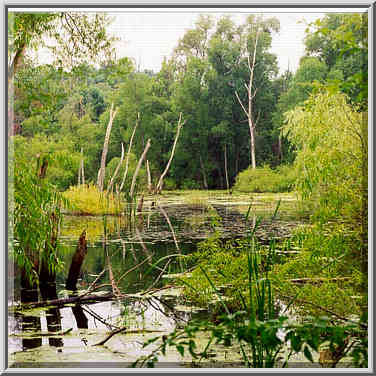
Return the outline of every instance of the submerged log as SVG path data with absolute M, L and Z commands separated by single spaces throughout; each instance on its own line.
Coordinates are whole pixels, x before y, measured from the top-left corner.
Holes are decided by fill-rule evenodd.
M 72 259 L 66 283 L 66 289 L 69 290 L 76 291 L 77 289 L 76 285 L 80 272 L 82 264 L 87 253 L 86 230 L 84 230 L 81 235 L 79 239 L 77 247 Z

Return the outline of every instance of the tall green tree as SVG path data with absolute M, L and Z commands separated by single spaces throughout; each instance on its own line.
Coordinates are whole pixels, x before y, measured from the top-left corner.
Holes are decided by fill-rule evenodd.
M 313 56 L 317 56 L 325 62 L 337 85 L 341 90 L 348 95 L 353 103 L 361 105 L 363 109 L 367 107 L 368 89 L 368 17 L 367 13 L 351 13 L 347 14 L 331 13 L 316 21 L 310 25 L 305 41 L 307 53 Z

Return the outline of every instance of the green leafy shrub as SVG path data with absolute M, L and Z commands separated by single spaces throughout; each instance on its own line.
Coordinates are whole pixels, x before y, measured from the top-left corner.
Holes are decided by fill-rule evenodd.
M 283 128 L 283 133 L 298 151 L 295 163 L 298 173 L 296 188 L 304 199 L 309 199 L 315 203 L 314 213 L 317 219 L 321 218 L 323 222 L 334 218 L 360 224 L 364 218 L 364 209 L 367 205 L 367 160 L 368 156 L 367 137 L 367 118 L 366 114 L 358 112 L 347 103 L 347 97 L 342 94 L 323 91 L 311 96 L 305 103 L 304 107 L 298 107 L 285 114 L 286 122 Z
M 289 257 L 285 263 L 273 265 L 271 277 L 281 296 L 288 297 L 298 296 L 295 307 L 297 313 L 315 315 L 322 314 L 322 310 L 318 307 L 323 307 L 345 317 L 354 314 L 360 315 L 362 300 L 353 297 L 359 296 L 363 279 L 360 271 L 361 265 L 354 255 L 359 251 L 361 244 L 355 232 L 349 233 L 343 224 L 334 224 L 325 226 L 316 225 L 299 228 L 286 245 L 285 251 L 300 250 L 296 257 Z M 319 277 L 321 281 L 314 282 Z M 301 284 L 295 281 L 301 279 Z M 303 304 L 308 301 L 313 304 Z
M 252 192 L 256 193 L 267 192 L 271 192 L 275 193 L 282 192 L 287 192 L 293 189 L 296 177 L 295 171 L 292 166 L 285 165 L 281 166 L 274 171 L 268 165 L 254 169 L 249 168 L 239 173 L 233 190 L 247 193 Z
M 53 273 L 62 265 L 58 257 L 56 252 L 59 246 L 58 236 L 62 218 L 61 208 L 69 205 L 68 201 L 43 177 L 38 176 L 39 164 L 38 170 L 33 168 L 29 161 L 16 159 L 14 165 L 13 174 L 14 202 L 11 206 L 10 216 L 12 220 L 12 225 L 14 237 L 14 252 L 11 252 L 16 262 L 23 272 L 31 285 L 38 283 L 41 271 L 41 264 L 46 262 L 51 273 Z M 48 156 L 43 156 L 43 163 L 44 167 L 48 162 Z

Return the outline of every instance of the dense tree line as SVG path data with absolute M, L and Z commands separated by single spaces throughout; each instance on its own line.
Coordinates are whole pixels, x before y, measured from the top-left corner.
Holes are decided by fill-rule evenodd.
M 270 52 L 273 35 L 279 31 L 279 20 L 250 16 L 239 26 L 229 16 L 216 20 L 210 16 L 203 15 L 199 17 L 194 28 L 187 31 L 179 41 L 170 59 L 164 61 L 159 72 L 139 72 L 129 58 L 105 60 L 99 67 L 77 59 L 66 69 L 62 64 L 37 65 L 25 56 L 20 60 L 11 60 L 11 66 L 17 66 L 14 76 L 14 122 L 10 131 L 14 136 L 16 154 L 31 159 L 43 152 L 55 155 L 49 178 L 61 191 L 76 184 L 82 149 L 87 182 L 96 182 L 111 103 L 119 109 L 111 133 L 106 161 L 109 171 L 105 179 L 110 178 L 120 158 L 122 144 L 127 148 L 139 113 L 140 117 L 131 152 L 131 164 L 135 164 L 144 149 L 147 140 L 151 138 L 151 146 L 147 156 L 154 184 L 169 160 L 180 111 L 185 121 L 174 158 L 165 182 L 165 188 L 226 188 L 233 185 L 238 174 L 252 164 L 251 122 L 254 126 L 255 166 L 275 166 L 294 161 L 294 151 L 287 138 L 281 136 L 280 129 L 284 121 L 284 113 L 303 103 L 313 91 L 324 85 L 346 93 L 354 104 L 362 104 L 365 98 L 364 89 L 367 46 L 360 43 L 365 29 L 364 20 L 359 15 L 329 14 L 312 26 L 306 36 L 306 52 L 295 74 L 288 71 L 278 76 L 277 57 Z M 14 56 L 27 41 L 36 38 L 36 32 L 40 29 L 50 33 L 56 29 L 55 22 L 69 23 L 69 18 L 62 15 L 51 18 L 46 15 L 38 20 L 35 32 L 17 34 L 13 44 Z M 15 23 L 31 23 L 30 19 L 26 18 Z M 84 18 L 79 20 L 85 26 L 88 21 Z M 98 32 L 97 38 L 103 38 L 102 33 Z M 119 184 L 122 175 L 118 173 Z

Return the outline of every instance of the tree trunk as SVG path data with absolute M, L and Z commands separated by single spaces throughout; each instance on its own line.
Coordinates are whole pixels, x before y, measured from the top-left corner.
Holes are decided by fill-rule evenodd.
M 255 147 L 255 129 L 254 127 L 250 125 L 250 138 L 251 156 L 251 164 L 253 169 L 257 168 L 256 167 Z
M 185 120 L 182 124 L 182 121 L 181 123 L 182 113 L 180 113 L 178 124 L 177 131 L 172 150 L 170 157 L 165 169 L 161 175 L 159 179 L 158 183 L 156 187 L 156 193 L 160 193 L 162 190 L 163 184 L 163 180 L 168 171 L 169 168 L 173 158 L 177 142 L 177 141 L 179 137 L 180 131 L 182 127 L 185 123 Z
M 76 306 L 70 307 L 72 308 L 72 312 L 76 320 L 77 326 L 80 329 L 88 329 L 88 319 L 84 313 L 84 312 L 81 305 L 79 304 L 74 305 Z
M 126 166 L 122 181 L 119 190 L 119 192 L 121 192 L 123 188 L 126 178 L 128 170 L 129 158 L 130 153 L 132 146 L 134 136 L 139 122 L 140 116 L 140 115 L 138 112 L 136 123 L 132 133 L 128 149 L 127 153 L 126 162 Z
M 102 154 L 101 161 L 101 165 L 98 174 L 98 179 L 97 183 L 98 187 L 101 192 L 103 191 L 104 180 L 105 176 L 105 170 L 106 158 L 108 150 L 108 145 L 112 126 L 114 118 L 115 118 L 117 112 L 117 108 L 114 112 L 113 109 L 114 106 L 112 102 L 110 113 L 110 117 L 106 132 L 104 144 Z
M 225 142 L 224 155 L 225 170 L 225 174 L 227 190 L 229 191 L 229 182 L 228 178 L 227 163 L 227 145 Z
M 80 272 L 82 264 L 87 253 L 86 230 L 84 230 L 81 235 L 78 242 L 75 253 L 72 258 L 67 280 L 66 285 L 66 289 L 69 290 L 76 291 L 77 289 L 76 285 Z
M 136 179 L 138 175 L 140 168 L 145 157 L 149 148 L 150 148 L 151 144 L 151 140 L 149 138 L 148 140 L 142 155 L 139 160 L 135 171 L 133 175 L 130 191 L 130 197 L 133 197 L 135 184 L 136 183 Z
M 256 167 L 255 148 L 255 131 L 257 119 L 255 123 L 253 110 L 252 106 L 254 97 L 255 97 L 257 92 L 257 88 L 253 91 L 253 85 L 254 71 L 256 63 L 256 55 L 260 28 L 258 26 L 255 39 L 255 45 L 253 53 L 252 64 L 250 61 L 250 56 L 247 57 L 248 63 L 248 68 L 250 73 L 248 85 L 244 84 L 247 90 L 248 98 L 248 108 L 247 110 L 236 91 L 235 90 L 235 94 L 244 112 L 247 117 L 249 126 L 250 134 L 250 144 L 251 164 L 253 169 L 257 168 Z
M 26 51 L 26 43 L 24 43 L 20 45 L 16 52 L 10 67 L 9 66 L 8 73 L 8 82 L 9 82 L 13 81 L 15 74 L 21 64 L 23 58 Z
M 152 192 L 152 185 L 150 169 L 148 160 L 146 160 L 147 180 L 148 178 L 148 193 L 151 194 Z
M 80 167 L 81 177 L 81 181 L 84 186 L 85 183 L 84 166 L 83 149 L 84 148 L 81 148 L 81 162 Z

